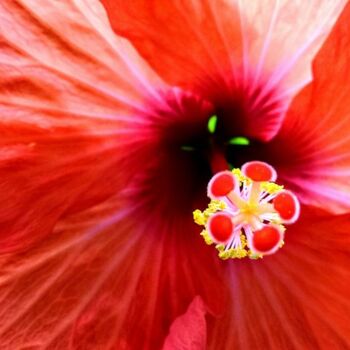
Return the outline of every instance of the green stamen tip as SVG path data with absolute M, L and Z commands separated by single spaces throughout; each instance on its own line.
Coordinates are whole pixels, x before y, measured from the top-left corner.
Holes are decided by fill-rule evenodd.
M 207 126 L 209 133 L 214 134 L 216 130 L 218 118 L 216 115 L 214 115 L 209 118 Z
M 250 141 L 249 139 L 245 137 L 239 136 L 240 137 L 235 137 L 231 138 L 228 142 L 228 144 L 233 145 L 243 145 L 245 146 L 250 145 Z

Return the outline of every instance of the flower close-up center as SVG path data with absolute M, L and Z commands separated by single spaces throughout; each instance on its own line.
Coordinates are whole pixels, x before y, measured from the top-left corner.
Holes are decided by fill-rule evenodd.
M 209 206 L 203 212 L 197 209 L 193 213 L 195 222 L 205 227 L 201 234 L 208 245 L 216 243 L 216 247 L 219 252 L 219 257 L 223 259 L 249 257 L 253 259 L 260 258 L 264 255 L 274 254 L 283 244 L 285 228 L 283 224 L 292 224 L 298 219 L 300 210 L 299 202 L 292 192 L 285 190 L 274 182 L 277 176 L 276 171 L 268 164 L 254 160 L 243 165 L 242 170 L 222 171 L 213 176 L 208 185 L 208 195 L 211 199 Z
M 317 350 L 350 350 L 350 267 L 350 1 L 339 0 L 0 0 L 0 316 L 0 350 Z

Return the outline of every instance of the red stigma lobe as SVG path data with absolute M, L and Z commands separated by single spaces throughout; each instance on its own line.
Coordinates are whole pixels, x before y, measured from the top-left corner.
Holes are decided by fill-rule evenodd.
M 214 176 L 210 184 L 209 185 L 209 190 L 213 196 L 214 197 L 220 197 L 225 196 L 235 189 L 235 179 L 231 172 L 227 171 L 226 171 L 218 173 Z
M 209 232 L 212 236 L 217 242 L 221 242 L 223 243 L 228 241 L 232 235 L 234 230 L 234 226 L 232 220 L 229 215 L 228 215 L 221 213 L 220 214 L 216 214 L 212 216 L 209 222 L 208 228 Z
M 245 164 L 242 168 L 244 175 L 248 177 L 254 181 L 260 182 L 265 181 L 274 181 L 276 178 L 276 173 L 272 167 L 266 163 L 257 161 L 252 161 L 254 162 L 249 162 Z
M 274 226 L 264 226 L 263 228 L 255 232 L 253 238 L 253 242 L 252 240 L 254 250 L 258 252 L 265 253 L 267 253 L 273 250 L 277 247 L 282 238 L 281 232 Z
M 295 197 L 291 192 L 287 191 L 284 191 L 280 193 L 274 198 L 273 203 L 274 208 L 279 214 L 282 219 L 287 221 L 292 220 L 296 215 L 298 211 L 298 203 Z

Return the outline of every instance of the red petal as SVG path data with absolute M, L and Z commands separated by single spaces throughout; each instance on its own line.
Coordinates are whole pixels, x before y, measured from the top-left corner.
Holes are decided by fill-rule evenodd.
M 122 156 L 119 147 L 121 141 L 125 116 L 131 118 L 131 112 L 142 104 L 151 87 L 143 65 L 136 61 L 133 51 L 123 43 L 123 49 L 108 25 L 102 6 L 97 3 L 75 5 L 69 1 L 52 2 L 42 1 L 19 1 L 5 0 L 0 2 L 0 113 L 1 117 L 0 124 L 0 196 L 3 202 L 0 211 L 0 252 L 9 252 L 27 247 L 50 232 L 61 216 L 99 202 L 116 191 L 119 176 L 115 168 L 117 161 Z
M 329 37 L 314 61 L 313 68 L 314 81 L 301 92 L 291 106 L 280 135 L 270 147 L 280 150 L 281 164 L 280 175 L 288 180 L 290 184 L 298 193 L 302 201 L 325 208 L 334 212 L 347 212 L 350 207 L 350 185 L 349 181 L 350 169 L 350 106 L 349 102 L 350 90 L 350 68 L 348 62 L 350 55 L 350 32 L 349 28 L 350 14 L 350 5 L 348 4 Z
M 202 300 L 198 297 L 196 297 L 189 306 L 185 314 L 178 317 L 171 326 L 169 334 L 166 339 L 162 350 L 202 350 L 206 348 L 206 322 L 205 318 L 206 310 Z
M 232 291 L 231 305 L 227 305 L 227 312 L 219 321 L 211 320 L 208 326 L 209 349 L 288 349 L 347 349 L 350 345 L 349 337 L 350 327 L 349 319 L 350 305 L 348 298 L 350 291 L 350 273 L 348 267 L 350 263 L 350 215 L 332 216 L 320 211 L 303 207 L 301 217 L 297 223 L 287 229 L 285 237 L 285 245 L 275 254 L 258 261 L 233 261 L 227 278 L 231 281 Z
M 218 0 L 171 1 L 165 0 L 134 0 L 131 4 L 123 0 L 102 0 L 115 32 L 129 39 L 139 52 L 168 83 L 198 92 L 204 97 L 214 102 L 217 108 L 227 114 L 226 127 L 231 134 L 240 134 L 264 141 L 272 139 L 279 130 L 287 105 L 296 92 L 310 80 L 310 63 L 336 19 L 344 4 L 344 0 L 325 2 L 314 0 L 302 3 L 285 0 L 277 1 L 251 2 Z
M 137 206 L 126 205 L 119 200 L 109 203 L 110 207 L 95 207 L 84 213 L 75 213 L 102 200 L 99 196 L 108 197 L 114 187 L 113 180 L 105 192 L 106 181 L 97 181 L 102 173 L 110 173 L 110 161 L 96 162 L 95 152 L 104 151 L 103 159 L 110 159 L 110 139 L 94 138 L 96 130 L 104 135 L 110 128 L 110 121 L 94 122 L 104 116 L 128 112 L 122 99 L 141 101 L 143 97 L 138 93 L 145 86 L 135 82 L 138 91 L 126 89 L 117 76 L 111 84 L 109 69 L 102 68 L 90 54 L 96 42 L 104 41 L 98 53 L 110 53 L 108 63 L 118 65 L 118 76 L 131 71 L 114 54 L 119 45 L 114 37 L 107 35 L 108 41 L 100 38 L 110 31 L 99 21 L 103 17 L 97 2 L 60 2 L 6 0 L 1 2 L 1 34 L 6 40 L 1 44 L 1 72 L 5 74 L 19 70 L 26 78 L 24 84 L 7 84 L 2 96 L 2 137 L 5 152 L 1 152 L 2 192 L 8 196 L 2 215 L 15 214 L 5 225 L 6 229 L 24 218 L 26 227 L 37 226 L 33 232 L 43 233 L 43 238 L 34 247 L 19 254 L 1 255 L 0 293 L 2 322 L 0 329 L 0 345 L 9 349 L 39 348 L 56 349 L 138 349 L 143 347 L 155 349 L 161 346 L 172 322 L 183 313 L 196 295 L 200 295 L 210 309 L 223 303 L 226 289 L 224 275 L 233 286 L 232 309 L 228 305 L 226 317 L 211 320 L 209 349 L 258 348 L 267 344 L 272 348 L 281 349 L 293 344 L 295 348 L 348 348 L 349 323 L 345 315 L 349 315 L 349 244 L 348 239 L 349 217 L 310 216 L 299 229 L 294 236 L 286 256 L 261 262 L 235 262 L 228 277 L 219 269 L 220 263 L 193 232 L 188 224 L 175 215 L 176 228 L 163 222 L 164 218 L 140 218 Z M 56 215 L 56 203 L 63 208 L 65 219 L 60 221 L 50 237 L 40 210 Z M 108 88 L 110 83 L 118 92 L 116 100 L 102 96 L 95 90 L 100 86 Z M 84 73 L 90 78 L 102 72 L 102 78 L 93 80 L 92 86 L 75 82 L 73 78 L 78 74 L 86 84 Z M 90 122 L 80 119 L 74 106 L 80 107 Z M 68 151 L 74 152 L 68 159 L 70 166 L 67 171 L 64 162 Z M 42 69 L 39 80 L 32 71 L 38 65 Z M 93 22 L 99 30 L 85 31 Z M 16 65 L 13 69 L 2 66 L 3 62 Z M 59 51 L 64 50 L 64 62 L 60 61 Z M 73 166 L 80 155 L 85 160 Z M 49 57 L 51 63 L 48 67 L 42 64 Z M 75 62 L 76 50 L 83 51 Z M 70 144 L 62 141 L 68 138 L 72 137 Z M 79 36 L 71 29 L 79 28 Z M 19 178 L 12 174 L 19 171 Z M 129 73 L 123 79 L 129 81 Z M 82 134 L 88 133 L 87 141 Z
M 62 220 L 52 236 L 37 243 L 35 247 L 23 253 L 1 258 L 0 298 L 1 302 L 0 313 L 4 320 L 0 326 L 0 343 L 4 348 L 19 349 L 38 344 L 44 348 L 77 350 L 112 349 L 160 349 L 170 329 L 169 342 L 174 340 L 179 321 L 193 299 L 199 294 L 212 314 L 222 311 L 228 293 L 215 252 L 204 244 L 193 224 L 177 216 L 176 226 L 165 224 L 159 214 L 151 219 L 140 219 L 138 206 L 122 206 L 119 199 Z M 197 298 L 193 305 L 195 314 L 204 311 L 204 306 Z M 198 334 L 205 337 L 204 314 L 199 324 L 202 329 Z M 170 328 L 175 319 L 180 316 L 179 320 Z
M 192 87 L 195 82 L 200 83 L 213 72 L 221 71 L 231 65 L 230 60 L 231 56 L 242 58 L 240 21 L 238 10 L 233 4 L 220 0 L 215 3 L 207 0 L 191 2 L 183 1 L 152 1 L 135 0 L 131 5 L 122 0 L 103 0 L 113 27 L 118 34 L 127 37 L 152 66 L 164 78 L 172 85 Z M 220 76 L 225 80 L 225 75 Z
M 334 23 L 344 4 L 342 0 L 325 3 L 315 0 L 310 1 L 302 5 L 286 0 L 277 3 L 273 1 L 250 3 L 218 0 L 214 1 L 209 0 L 199 1 L 151 1 L 134 0 L 132 6 L 121 0 L 101 0 L 106 8 L 113 27 L 117 33 L 129 38 L 139 51 L 164 78 L 172 84 L 185 86 L 209 76 L 211 72 L 229 68 L 233 62 L 235 67 L 249 69 L 246 65 L 250 63 L 254 67 L 259 67 L 270 73 L 278 68 L 282 71 L 291 65 L 294 69 L 287 70 L 286 74 L 293 85 L 303 83 L 310 75 L 310 61 Z M 276 47 L 279 51 L 276 56 Z

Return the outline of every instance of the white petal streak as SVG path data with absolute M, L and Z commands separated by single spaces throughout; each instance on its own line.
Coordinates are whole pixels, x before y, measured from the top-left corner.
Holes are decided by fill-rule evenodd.
M 80 9 L 82 13 L 89 21 L 89 22 L 101 36 L 110 46 L 123 63 L 127 67 L 134 78 L 139 81 L 141 89 L 141 93 L 144 92 L 143 89 L 147 90 L 149 94 L 157 99 L 161 102 L 163 100 L 157 92 L 156 86 L 162 86 L 162 83 L 159 78 L 148 66 L 127 41 L 116 37 L 110 26 L 105 24 L 109 21 L 108 20 L 101 5 L 95 2 L 89 2 L 85 0 L 73 0 L 74 4 Z
M 271 21 L 269 25 L 267 33 L 263 44 L 258 62 L 255 79 L 255 83 L 259 80 L 262 68 L 265 62 L 265 60 L 268 50 L 270 47 L 272 36 L 275 29 L 276 21 L 278 17 L 280 9 L 280 0 L 276 0 L 275 3 L 271 17 Z
M 155 92 L 162 84 L 158 77 L 147 68 L 147 64 L 141 59 L 126 41 L 116 37 L 108 22 L 102 5 L 96 0 L 72 2 L 67 0 L 61 1 L 47 0 L 6 0 L 0 2 L 0 40 L 2 45 L 0 52 L 0 64 L 1 78 L 8 87 L 15 86 L 25 89 L 22 99 L 27 99 L 30 104 L 36 99 L 36 104 L 54 104 L 66 109 L 91 111 L 102 114 L 116 112 L 141 105 L 146 97 Z M 5 90 L 6 96 L 10 98 L 19 98 L 14 90 Z M 33 92 L 34 87 L 40 92 L 46 91 L 46 97 Z
M 249 25 L 255 29 L 256 35 L 249 45 L 249 58 L 250 62 L 258 66 L 262 65 L 264 71 L 271 74 L 275 72 L 276 66 L 286 70 L 284 82 L 289 86 L 299 85 L 302 82 L 306 82 L 311 79 L 311 63 L 314 56 L 327 36 L 344 6 L 346 2 L 345 0 L 329 1 L 325 0 L 313 0 L 309 1 L 293 0 L 280 0 L 278 5 L 275 0 L 269 0 L 255 1 L 245 0 L 244 10 Z M 290 69 L 288 67 L 291 63 L 291 58 L 296 61 Z M 276 13 L 276 6 L 278 6 L 278 13 Z

